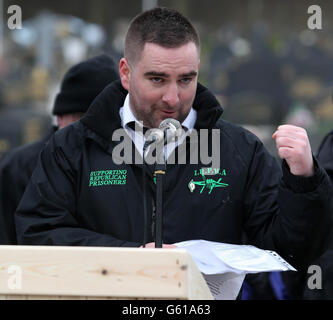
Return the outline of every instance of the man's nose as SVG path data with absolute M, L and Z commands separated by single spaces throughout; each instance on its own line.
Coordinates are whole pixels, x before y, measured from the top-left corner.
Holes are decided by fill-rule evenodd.
M 166 103 L 170 106 L 176 106 L 179 102 L 179 89 L 177 85 L 178 84 L 171 84 L 167 87 L 162 99 Z

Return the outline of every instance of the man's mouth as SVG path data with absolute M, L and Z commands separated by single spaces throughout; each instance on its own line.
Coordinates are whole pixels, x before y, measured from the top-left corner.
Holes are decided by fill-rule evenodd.
M 168 116 L 170 116 L 170 117 L 175 115 L 177 113 L 174 111 L 166 110 L 162 110 L 162 113 Z

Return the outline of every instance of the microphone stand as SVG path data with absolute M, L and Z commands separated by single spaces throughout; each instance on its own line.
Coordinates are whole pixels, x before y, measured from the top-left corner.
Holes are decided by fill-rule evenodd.
M 144 167 L 142 171 L 143 192 L 143 199 L 144 227 L 143 247 L 144 249 L 148 241 L 148 236 L 147 232 L 148 226 L 148 220 L 147 203 L 147 199 L 146 180 L 146 173 Z M 155 141 L 155 137 L 152 137 L 154 138 L 150 141 L 146 141 L 143 147 L 143 164 L 145 167 L 146 163 L 145 156 L 147 150 L 150 145 L 151 144 Z
M 144 167 L 142 171 L 143 190 L 143 201 L 144 219 L 144 230 L 143 243 L 143 247 L 144 249 L 148 241 L 147 229 L 148 223 L 147 203 L 147 199 L 146 182 L 146 173 Z
M 145 162 L 145 152 L 150 144 L 155 141 L 160 142 L 161 152 L 157 154 L 158 159 L 155 165 L 154 176 L 156 179 L 156 196 L 155 229 L 155 248 L 162 248 L 163 244 L 163 187 L 164 177 L 166 173 L 166 161 L 164 153 L 164 143 L 168 144 L 168 138 L 167 131 L 171 129 L 173 130 L 173 135 L 176 135 L 176 131 L 181 127 L 180 123 L 177 120 L 169 118 L 162 121 L 159 126 L 160 131 L 159 132 L 163 131 L 163 136 L 159 138 L 159 134 L 155 134 L 151 142 L 146 142 L 144 146 L 143 156 Z M 147 240 L 147 236 L 146 234 L 147 230 L 146 226 L 147 220 L 147 209 L 145 179 L 145 173 L 143 173 L 144 195 L 144 219 L 145 223 L 144 238 L 144 247 Z
M 157 162 L 154 169 L 154 174 L 153 174 L 156 179 L 156 201 L 155 224 L 154 228 L 155 236 L 155 248 L 162 248 L 163 242 L 163 180 L 166 171 L 166 167 L 164 155 L 164 147 L 165 133 L 163 133 L 164 139 L 162 139 L 158 142 L 158 139 L 154 135 L 151 141 L 146 141 L 143 148 L 143 154 L 144 166 L 146 163 L 146 152 L 148 148 L 152 143 L 157 141 L 160 147 L 162 152 L 158 153 L 158 157 Z M 148 218 L 147 207 L 146 177 L 145 169 L 143 171 L 142 177 L 143 185 L 143 193 L 144 221 L 144 233 L 143 246 L 144 248 L 148 240 L 147 231 Z
M 164 144 L 163 146 L 162 152 L 159 156 L 159 158 L 155 166 L 154 176 L 156 177 L 156 212 L 155 235 L 155 248 L 162 248 L 163 244 L 163 185 L 164 177 L 166 173 L 166 166 L 164 154 Z

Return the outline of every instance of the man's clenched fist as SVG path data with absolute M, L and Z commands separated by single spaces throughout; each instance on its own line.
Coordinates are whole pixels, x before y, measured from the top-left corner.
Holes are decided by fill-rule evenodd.
M 311 149 L 306 130 L 300 127 L 295 126 L 291 125 L 280 125 L 274 133 L 272 137 L 275 140 L 278 151 L 280 158 L 285 159 L 289 166 L 290 171 L 293 175 L 304 176 L 306 177 L 314 175 L 314 167 L 312 154 Z

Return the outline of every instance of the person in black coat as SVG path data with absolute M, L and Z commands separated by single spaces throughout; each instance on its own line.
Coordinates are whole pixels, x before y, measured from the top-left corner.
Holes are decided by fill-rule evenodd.
M 331 235 L 330 241 L 328 245 L 328 248 L 322 256 L 318 259 L 313 262 L 313 265 L 321 267 L 316 269 L 319 271 L 320 269 L 321 273 L 316 275 L 314 271 L 308 273 L 304 290 L 303 295 L 303 299 L 310 300 L 333 300 L 333 235 Z M 333 184 L 333 131 L 330 131 L 324 138 L 318 150 L 317 157 L 318 160 L 329 176 Z M 316 276 L 319 276 L 315 287 L 308 285 L 309 281 L 312 285 Z
M 125 41 L 125 56 L 119 61 L 120 81 L 115 81 L 103 91 L 80 120 L 54 134 L 42 152 L 26 191 L 15 214 L 16 228 L 19 243 L 25 245 L 44 245 L 138 247 L 144 242 L 150 248 L 155 246 L 156 234 L 151 231 L 156 223 L 156 198 L 153 172 L 143 165 L 142 158 L 145 140 L 143 126 L 149 129 L 158 128 L 163 120 L 171 118 L 180 122 L 185 129 L 178 146 L 167 143 L 167 149 L 177 152 L 179 161 L 168 163 L 166 172 L 156 169 L 156 174 L 166 173 L 164 183 L 163 247 L 185 240 L 201 239 L 227 243 L 242 244 L 242 234 L 246 233 L 249 244 L 262 248 L 276 251 L 295 267 L 313 260 L 322 253 L 322 246 L 329 232 L 332 201 L 330 194 L 333 190 L 327 175 L 312 154 L 306 131 L 302 128 L 289 125 L 279 126 L 273 136 L 280 156 L 283 160 L 282 167 L 266 150 L 259 139 L 245 129 L 220 119 L 223 111 L 217 100 L 209 90 L 198 83 L 200 59 L 200 42 L 197 33 L 189 21 L 173 9 L 155 8 L 136 17 L 131 23 Z M 145 224 L 142 180 L 143 172 L 152 192 L 148 193 L 146 217 L 149 223 Z M 205 148 L 214 154 L 208 161 L 197 154 Z M 192 132 L 204 140 L 190 140 Z M 145 229 L 148 237 L 144 240 Z M 139 126 L 142 130 L 132 130 Z
M 6 245 L 17 244 L 15 227 L 14 222 L 14 213 L 19 203 L 38 160 L 40 152 L 54 132 L 81 118 L 95 98 L 109 83 L 119 78 L 114 61 L 108 56 L 104 54 L 87 60 L 72 67 L 66 73 L 62 82 L 60 91 L 57 96 L 54 103 L 53 112 L 57 119 L 57 127 L 52 127 L 46 136 L 36 142 L 13 149 L 4 156 L 0 163 L 0 245 Z
M 327 250 L 316 260 L 312 261 L 310 265 L 296 273 L 292 272 L 288 272 L 282 273 L 282 277 L 289 295 L 291 299 L 302 300 L 333 300 L 333 235 L 332 233 L 327 242 Z M 333 183 L 333 131 L 330 131 L 323 139 L 317 153 L 317 157 L 318 161 L 325 170 Z M 317 276 L 317 282 L 315 286 L 312 284 Z M 310 266 L 315 266 L 316 269 L 309 269 Z M 322 274 L 318 274 L 315 270 L 319 271 Z

